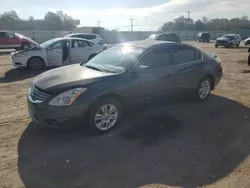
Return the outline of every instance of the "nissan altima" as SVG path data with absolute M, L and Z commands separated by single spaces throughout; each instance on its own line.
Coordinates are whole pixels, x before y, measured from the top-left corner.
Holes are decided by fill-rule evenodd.
M 150 40 L 143 40 L 115 45 L 107 49 L 91 59 L 85 64 L 78 64 L 62 67 L 45 72 L 37 76 L 34 80 L 28 94 L 28 107 L 30 115 L 37 124 L 54 127 L 70 127 L 77 124 L 86 124 L 94 133 L 103 134 L 110 131 L 116 127 L 122 115 L 124 104 L 140 101 L 159 96 L 167 97 L 171 94 L 178 92 L 184 93 L 183 90 L 191 90 L 199 102 L 208 99 L 210 92 L 214 89 L 221 79 L 222 75 L 222 69 L 220 60 L 215 56 L 211 56 L 192 46 L 178 43 Z

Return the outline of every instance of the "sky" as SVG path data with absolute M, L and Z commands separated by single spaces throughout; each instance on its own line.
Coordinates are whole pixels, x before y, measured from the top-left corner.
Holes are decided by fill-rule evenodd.
M 134 30 L 157 30 L 162 24 L 175 18 L 181 15 L 187 17 L 187 11 L 191 12 L 190 17 L 195 20 L 196 20 L 205 16 L 209 18 L 224 17 L 228 18 L 239 17 L 246 15 L 250 17 L 249 6 L 250 8 L 250 0 L 104 0 L 50 0 L 44 0 L 40 1 L 28 0 L 2 0 L 0 8 L 0 13 L 11 10 L 15 10 L 21 18 L 26 19 L 33 15 L 36 18 L 43 18 L 47 11 L 57 12 L 57 10 L 61 10 L 71 16 L 75 19 L 79 19 L 81 23 L 81 26 L 97 26 L 97 22 L 100 21 L 100 26 L 108 29 L 129 30 L 130 28 L 130 19 L 133 19 Z

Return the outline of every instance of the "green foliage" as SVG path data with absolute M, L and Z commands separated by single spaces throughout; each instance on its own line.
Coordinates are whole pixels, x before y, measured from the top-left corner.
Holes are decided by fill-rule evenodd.
M 75 27 L 76 27 L 75 23 L 72 17 L 69 16 L 61 11 L 56 12 L 56 13 L 52 12 L 48 12 L 44 17 L 44 19 L 36 19 L 32 16 L 30 16 L 28 20 L 24 20 L 18 17 L 17 13 L 14 11 L 10 11 L 4 13 L 0 15 L 0 29 L 11 30 L 71 30 Z
M 159 30 L 162 32 L 168 31 L 181 30 L 224 30 L 228 31 L 232 29 L 250 29 L 250 21 L 248 17 L 247 16 L 243 16 L 239 18 L 234 18 L 230 19 L 224 18 L 208 19 L 207 17 L 203 17 L 200 21 L 200 19 L 194 22 L 192 19 L 189 19 L 182 16 L 181 16 L 171 21 L 167 22 L 161 26 Z

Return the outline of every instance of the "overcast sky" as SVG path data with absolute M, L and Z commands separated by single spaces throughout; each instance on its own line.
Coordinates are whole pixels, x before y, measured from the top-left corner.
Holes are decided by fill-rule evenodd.
M 229 18 L 242 16 L 245 15 L 250 16 L 249 7 L 250 9 L 250 0 L 44 0 L 40 1 L 28 0 L 10 0 L 12 1 L 2 0 L 0 8 L 0 13 L 9 10 L 16 10 L 20 17 L 26 19 L 30 16 L 34 16 L 36 18 L 43 18 L 43 17 L 47 11 L 52 11 L 61 10 L 65 12 L 76 19 L 80 19 L 81 25 L 92 26 L 96 26 L 98 21 L 100 21 L 100 26 L 110 29 L 128 30 L 130 23 L 130 18 L 134 19 L 135 30 L 154 30 L 167 21 L 169 21 L 180 15 L 187 16 L 187 11 L 191 10 L 191 18 L 195 20 L 204 16 L 211 18 L 220 17 L 225 17 Z

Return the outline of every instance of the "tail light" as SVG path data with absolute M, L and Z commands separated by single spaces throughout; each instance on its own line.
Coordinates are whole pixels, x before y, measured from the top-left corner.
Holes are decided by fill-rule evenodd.
M 221 73 L 222 73 L 222 68 L 220 64 L 218 64 L 215 69 L 216 72 Z

